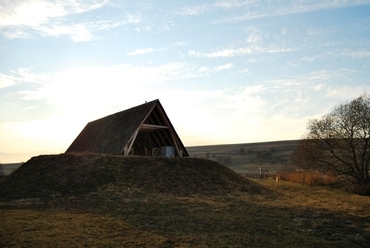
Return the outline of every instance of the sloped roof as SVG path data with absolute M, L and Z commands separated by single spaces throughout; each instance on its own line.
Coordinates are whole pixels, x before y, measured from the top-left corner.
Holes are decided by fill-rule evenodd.
M 69 147 L 66 152 L 84 152 L 86 151 L 95 153 L 116 154 L 123 154 L 123 151 L 132 140 L 137 138 L 136 136 L 140 130 L 144 130 L 144 123 L 153 124 L 148 122 L 148 118 L 153 112 L 156 109 L 160 114 L 167 126 L 166 126 L 174 136 L 171 140 L 175 139 L 176 144 L 180 146 L 182 152 L 184 152 L 184 156 L 188 156 L 188 154 L 180 139 L 175 131 L 158 99 L 108 116 L 107 116 L 88 123 L 85 127 Z M 150 128 L 160 127 L 157 122 L 156 125 L 146 125 L 145 128 Z M 170 144 L 162 144 L 163 145 L 172 145 Z

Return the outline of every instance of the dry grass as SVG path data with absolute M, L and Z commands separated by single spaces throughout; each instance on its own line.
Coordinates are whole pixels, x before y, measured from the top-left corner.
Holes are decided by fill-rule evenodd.
M 210 181 L 196 186 L 202 189 L 194 193 L 178 194 L 170 190 L 161 191 L 163 187 L 155 184 L 151 190 L 139 184 L 147 185 L 136 176 L 137 181 L 130 190 L 136 193 L 131 193 L 123 188 L 124 182 L 102 183 L 96 188 L 73 194 L 68 193 L 54 197 L 44 197 L 16 199 L 0 198 L 0 247 L 7 247 L 367 247 L 370 240 L 370 198 L 317 187 L 310 187 L 281 181 L 277 183 L 273 180 L 263 180 L 247 181 L 250 186 L 242 188 L 229 186 L 230 190 L 215 190 L 226 185 Z M 212 176 L 224 181 L 235 176 L 217 166 Z M 169 171 L 163 174 L 156 174 L 157 181 L 169 182 L 164 176 L 173 175 Z M 181 185 L 186 188 L 187 177 L 185 172 Z M 201 172 L 211 174 L 210 168 Z M 100 175 L 90 179 L 106 178 Z M 193 173 L 193 177 L 206 178 Z M 193 185 L 198 180 L 193 180 L 189 187 Z M 117 175 L 121 180 L 124 175 Z M 22 195 L 19 188 L 16 192 Z
M 19 210 L 13 209 L 2 212 L 4 218 L 2 223 L 1 232 L 1 242 L 2 246 L 43 247 L 61 247 L 96 246 L 112 247 L 113 246 L 138 247 L 148 244 L 162 244 L 167 238 L 137 229 L 118 219 L 109 217 L 96 215 L 79 213 L 79 214 L 62 211 L 42 210 L 44 211 L 25 209 Z
M 287 172 L 280 172 L 278 176 L 282 179 L 289 182 L 306 185 L 313 186 L 330 186 L 337 185 L 341 182 L 336 175 L 327 174 L 323 174 L 318 172 L 314 172 L 294 171 L 291 171 Z
M 141 197 L 123 198 L 113 194 L 107 195 L 92 195 L 61 198 L 47 201 L 35 200 L 2 202 L 0 206 L 2 222 L 0 233 L 0 246 L 57 247 L 116 247 L 120 246 L 133 247 L 317 247 L 366 247 L 370 238 L 370 215 L 368 210 L 370 206 L 370 198 L 317 188 L 282 182 L 276 183 L 272 180 L 262 180 L 258 183 L 274 190 L 275 195 L 254 195 L 244 192 L 229 195 L 213 196 L 208 195 L 176 196 L 165 194 L 150 194 Z

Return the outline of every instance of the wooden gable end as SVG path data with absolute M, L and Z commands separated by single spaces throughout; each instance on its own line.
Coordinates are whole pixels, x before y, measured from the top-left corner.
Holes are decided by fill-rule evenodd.
M 131 142 L 125 148 L 123 152 L 124 155 L 128 155 L 130 154 L 134 155 L 151 156 L 158 156 L 161 148 L 166 147 L 173 147 L 175 152 L 174 156 L 182 157 L 189 156 L 186 150 L 159 101 L 158 102 L 145 119 L 136 132 L 136 136 L 132 138 Z

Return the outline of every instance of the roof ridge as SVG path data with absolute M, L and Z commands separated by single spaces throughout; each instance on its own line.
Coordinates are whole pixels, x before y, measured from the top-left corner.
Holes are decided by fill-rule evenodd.
M 144 103 L 130 108 L 116 112 L 112 114 L 107 115 L 103 117 L 99 118 L 89 122 L 87 123 L 91 123 L 108 117 L 114 116 L 114 115 L 122 113 L 128 111 L 126 112 L 133 110 L 133 109 L 143 107 L 145 105 L 155 104 L 153 103 L 155 102 L 159 102 L 159 99 L 156 99 L 149 102 L 146 102 Z

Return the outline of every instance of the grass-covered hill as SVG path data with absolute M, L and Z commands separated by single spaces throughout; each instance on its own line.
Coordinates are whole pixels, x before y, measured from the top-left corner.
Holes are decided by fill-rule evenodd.
M 306 247 L 368 247 L 370 236 L 370 198 L 317 187 L 309 187 L 271 179 L 251 181 L 215 161 L 197 158 L 172 158 L 128 157 L 92 154 L 61 154 L 34 157 L 9 176 L 0 179 L 0 247 Z
M 129 157 L 93 154 L 61 154 L 57 155 L 42 155 L 31 159 L 9 176 L 2 179 L 0 183 L 0 198 L 8 199 L 31 198 L 45 198 L 86 194 L 93 193 L 114 193 L 134 195 L 153 193 L 167 193 L 175 195 L 208 194 L 223 194 L 238 191 L 250 192 L 256 194 L 266 191 L 263 187 L 241 176 L 230 169 L 214 161 L 196 158 L 166 158 L 144 157 Z

